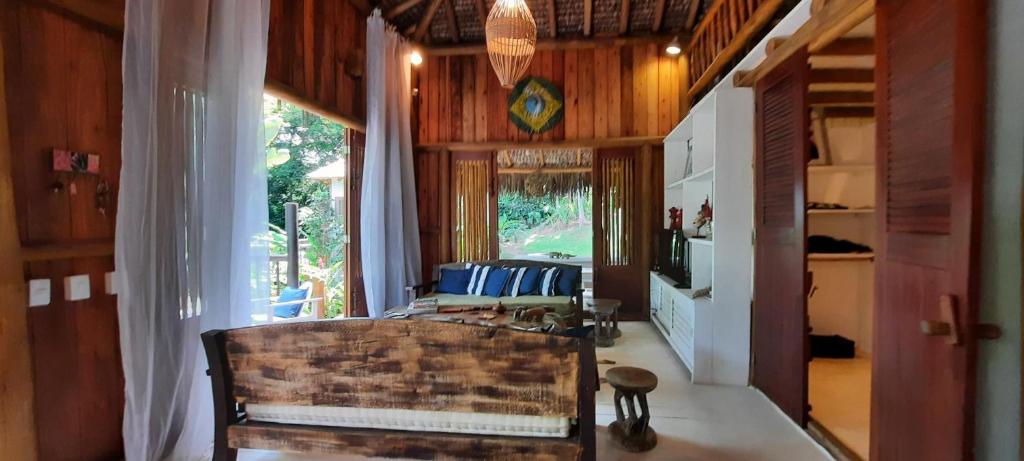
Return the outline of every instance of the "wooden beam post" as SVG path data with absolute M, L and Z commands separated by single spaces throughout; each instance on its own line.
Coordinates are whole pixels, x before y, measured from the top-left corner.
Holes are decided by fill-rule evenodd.
M 475 0 L 475 4 L 479 19 L 480 23 L 480 26 L 482 30 L 486 28 L 486 24 L 488 15 L 488 11 L 485 4 L 484 0 Z
M 825 4 L 821 11 L 814 15 L 798 29 L 790 38 L 780 45 L 755 68 L 751 71 L 737 72 L 734 76 L 734 87 L 752 87 L 756 81 L 763 77 L 794 54 L 805 47 L 813 54 L 821 51 L 851 29 L 874 14 L 875 0 L 831 0 Z
M 265 92 L 272 96 L 286 101 L 304 110 L 340 124 L 348 128 L 353 129 L 362 133 L 366 133 L 366 121 L 349 116 L 342 115 L 335 110 L 317 102 L 309 100 L 306 96 L 302 94 L 290 86 L 273 79 L 267 78 L 265 81 Z
M 452 39 L 454 43 L 460 43 L 460 36 L 458 24 L 453 1 L 451 0 L 445 0 L 446 14 Z
M 0 32 L 0 254 L 3 262 L 0 266 L 0 297 L 6 301 L 0 304 L 0 382 L 0 446 L 6 458 L 32 461 L 37 459 L 32 373 L 27 321 L 27 300 L 21 256 L 20 239 L 17 226 L 13 188 L 10 137 L 7 113 L 4 62 L 3 34 Z
M 401 3 L 395 6 L 390 9 L 384 14 L 384 18 L 387 20 L 393 19 L 408 10 L 422 2 L 424 0 L 406 0 Z
M 584 12 L 583 35 L 585 37 L 590 37 L 592 29 L 593 9 L 593 0 L 584 0 Z
M 630 0 L 621 0 L 619 20 L 619 35 L 625 35 L 628 31 L 629 22 L 630 16 Z
M 690 0 L 688 7 L 687 17 L 686 22 L 686 29 L 692 33 L 694 28 L 696 25 L 696 19 L 699 8 L 702 1 L 700 0 Z
M 549 26 L 549 37 L 554 40 L 557 36 L 557 19 L 555 5 L 554 0 L 546 0 L 546 7 L 547 11 Z
M 652 32 L 657 33 L 660 31 L 664 16 L 665 10 L 665 0 L 656 0 L 654 7 L 654 14 L 652 26 Z
M 428 32 L 434 17 L 442 3 L 442 0 L 432 0 L 425 13 L 416 27 L 413 37 L 413 40 L 417 42 L 421 42 Z

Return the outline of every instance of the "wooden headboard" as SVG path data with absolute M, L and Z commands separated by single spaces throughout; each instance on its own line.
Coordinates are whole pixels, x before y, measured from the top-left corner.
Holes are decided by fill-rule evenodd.
M 548 459 L 544 452 L 581 459 L 593 453 L 593 402 L 596 380 L 593 344 L 591 340 L 504 329 L 428 321 L 355 319 L 292 323 L 205 332 L 203 336 L 213 381 L 217 423 L 217 459 L 231 459 L 236 448 L 256 448 L 329 453 L 347 452 L 373 456 L 395 456 L 428 459 L 453 456 L 452 450 L 475 450 L 490 443 L 499 459 L 503 453 L 529 459 Z M 570 439 L 545 439 L 299 426 L 245 421 L 245 404 L 349 407 L 567 417 L 578 421 Z M 404 440 L 401 448 L 376 446 L 375 440 Z M 325 438 L 309 444 L 311 434 Z

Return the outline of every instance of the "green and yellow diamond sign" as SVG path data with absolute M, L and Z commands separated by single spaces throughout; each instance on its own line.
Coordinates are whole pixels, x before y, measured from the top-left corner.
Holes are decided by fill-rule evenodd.
M 509 118 L 522 130 L 529 133 L 541 133 L 549 130 L 562 120 L 564 108 L 563 95 L 550 81 L 536 77 L 528 77 L 519 81 L 509 96 Z

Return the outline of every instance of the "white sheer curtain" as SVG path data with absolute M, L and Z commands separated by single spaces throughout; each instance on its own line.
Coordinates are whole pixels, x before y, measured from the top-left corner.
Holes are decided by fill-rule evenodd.
M 387 25 L 377 9 L 367 20 L 367 126 L 361 210 L 361 246 L 364 280 L 368 309 L 371 317 L 381 317 L 386 308 L 405 303 L 405 287 L 419 282 L 421 261 L 411 134 L 411 71 L 409 57 L 411 49 L 393 28 Z
M 252 311 L 265 312 L 256 300 L 268 298 L 267 251 L 261 238 L 267 230 L 266 168 L 262 140 L 262 97 L 266 55 L 269 0 L 127 0 L 124 42 L 124 97 L 122 159 L 115 253 L 122 358 L 125 377 L 126 406 L 123 429 L 126 460 L 209 459 L 212 453 L 212 397 L 199 335 L 202 331 L 250 324 Z

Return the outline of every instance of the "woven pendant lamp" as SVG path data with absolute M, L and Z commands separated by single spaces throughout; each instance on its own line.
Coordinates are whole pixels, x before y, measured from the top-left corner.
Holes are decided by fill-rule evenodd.
M 489 58 L 503 88 L 513 88 L 516 83 L 524 74 L 529 65 L 535 51 L 537 30 L 536 24 L 525 0 L 497 0 L 489 13 L 485 28 L 486 41 Z

